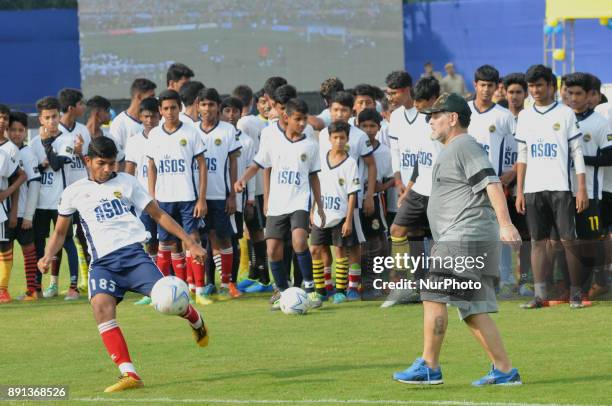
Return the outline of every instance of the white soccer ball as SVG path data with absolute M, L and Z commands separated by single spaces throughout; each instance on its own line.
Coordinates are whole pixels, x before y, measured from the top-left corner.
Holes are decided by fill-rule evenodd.
M 308 297 L 306 292 L 300 288 L 296 287 L 292 287 L 287 289 L 281 293 L 280 304 L 280 308 L 283 313 L 288 314 L 306 314 L 310 307 L 310 301 Z
M 189 288 L 187 284 L 179 278 L 174 276 L 165 276 L 156 282 L 151 292 L 151 300 L 154 308 L 161 313 L 169 315 L 181 315 L 185 313 L 189 304 Z

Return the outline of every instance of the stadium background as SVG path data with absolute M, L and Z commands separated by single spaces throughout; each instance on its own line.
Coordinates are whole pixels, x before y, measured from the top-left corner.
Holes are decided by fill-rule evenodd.
M 469 83 L 474 69 L 485 63 L 493 64 L 503 73 L 522 71 L 529 65 L 543 60 L 543 31 L 546 0 L 457 0 L 415 1 L 386 0 L 367 7 L 367 2 L 336 1 L 328 2 L 299 1 L 300 13 L 295 16 L 295 25 L 291 25 L 291 16 L 278 16 L 277 24 L 262 35 L 269 49 L 254 51 L 253 33 L 240 29 L 259 22 L 257 15 L 268 11 L 252 7 L 249 12 L 227 11 L 241 8 L 243 3 L 209 1 L 199 4 L 198 13 L 186 13 L 183 9 L 195 0 L 177 0 L 170 10 L 166 3 L 154 0 L 103 1 L 87 0 L 1 0 L 0 7 L 0 49 L 6 61 L 0 71 L 3 84 L 2 101 L 17 109 L 32 111 L 35 100 L 65 87 L 82 88 L 87 96 L 101 94 L 111 98 L 117 112 L 127 103 L 129 82 L 136 76 L 152 77 L 163 88 L 164 60 L 185 62 L 195 70 L 197 79 L 224 92 L 231 91 L 230 86 L 245 82 L 257 89 L 266 77 L 275 73 L 285 76 L 301 90 L 313 110 L 321 109 L 321 101 L 317 93 L 318 83 L 331 74 L 341 77 L 349 87 L 361 81 L 380 85 L 387 71 L 403 67 L 418 79 L 424 62 L 430 60 L 440 72 L 447 61 L 454 61 L 457 70 Z M 576 20 L 576 70 L 594 72 L 606 83 L 612 83 L 612 70 L 602 69 L 612 58 L 612 47 L 605 46 L 612 37 L 612 31 L 595 20 Z M 108 72 L 92 74 L 92 59 L 110 49 L 122 60 L 123 72 L 115 77 Z M 222 21 L 207 30 L 188 25 L 202 20 L 212 9 Z M 161 65 L 148 73 L 143 62 L 141 71 L 129 72 L 129 67 L 152 57 Z M 184 47 L 171 45 L 186 42 L 198 47 L 205 57 L 195 60 Z M 293 32 L 295 27 L 303 27 L 320 40 L 313 44 Z M 347 16 L 336 10 L 347 10 L 357 3 L 365 12 Z M 322 13 L 308 12 L 328 5 L 329 9 Z M 141 28 L 137 35 L 133 30 L 118 30 L 119 27 Z M 274 5 L 281 8 L 295 2 L 283 1 Z M 287 62 L 297 58 L 286 54 L 299 55 L 295 67 Z M 341 39 L 341 46 L 326 46 Z M 233 71 L 227 66 L 242 65 Z M 241 58 L 247 52 L 255 57 Z M 183 25 L 168 25 L 182 20 Z M 266 1 L 255 2 L 263 7 Z

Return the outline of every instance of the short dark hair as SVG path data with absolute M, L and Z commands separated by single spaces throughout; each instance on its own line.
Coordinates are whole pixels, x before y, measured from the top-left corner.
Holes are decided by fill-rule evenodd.
M 159 111 L 159 107 L 160 103 L 158 102 L 157 98 L 153 97 L 149 97 L 142 100 L 139 106 L 139 113 L 141 113 L 145 111 L 149 111 L 158 113 Z
M 432 98 L 438 98 L 440 94 L 440 85 L 438 81 L 435 77 L 423 77 L 417 81 L 414 87 L 414 100 L 429 100 Z
M 180 95 L 177 92 L 173 90 L 168 89 L 161 92 L 158 97 L 160 107 L 162 105 L 163 101 L 168 100 L 174 100 L 180 107 L 181 105 Z
M 218 104 L 221 104 L 221 100 L 220 96 L 218 92 L 215 88 L 204 88 L 198 93 L 198 97 L 200 101 L 200 102 L 204 100 L 209 100 L 214 102 Z
M 504 87 L 508 90 L 508 87 L 514 84 L 518 84 L 519 85 L 523 88 L 524 92 L 527 92 L 527 83 L 525 79 L 525 74 L 518 72 L 516 73 L 511 73 L 507 75 L 503 78 Z
M 387 98 L 384 92 L 380 87 L 371 85 L 371 87 L 375 95 L 375 100 L 377 100 L 379 101 L 387 99 Z
M 593 82 L 589 75 L 585 73 L 579 72 L 568 74 L 564 76 L 565 80 L 565 86 L 568 87 L 577 86 L 582 88 L 585 92 L 589 92 L 592 88 Z
M 381 99 L 380 100 L 380 105 L 383 112 L 385 112 L 389 110 L 389 101 L 386 97 Z
M 394 89 L 404 88 L 408 87 L 412 87 L 412 78 L 408 72 L 401 70 L 397 70 L 399 71 L 394 71 L 388 74 L 385 80 L 387 87 Z
M 60 105 L 60 110 L 64 113 L 68 111 L 69 107 L 76 107 L 77 103 L 83 99 L 83 94 L 80 90 L 71 88 L 63 88 L 58 93 L 58 98 Z
M 91 140 L 88 150 L 87 154 L 91 159 L 98 158 L 108 159 L 117 157 L 118 151 L 115 142 L 111 138 L 107 137 L 98 137 Z
M 322 82 L 320 88 L 320 96 L 324 99 L 329 105 L 334 94 L 340 91 L 344 91 L 344 85 L 342 81 L 337 77 L 330 77 Z
M 365 96 L 370 97 L 374 102 L 376 99 L 376 92 L 372 86 L 368 84 L 359 84 L 354 87 L 352 92 L 355 97 L 358 96 Z
M 358 123 L 362 123 L 366 121 L 371 121 L 375 122 L 379 126 L 382 121 L 382 117 L 375 108 L 366 108 L 360 112 L 357 118 Z
M 269 77 L 265 82 L 263 88 L 264 93 L 268 95 L 270 97 L 272 97 L 274 93 L 277 88 L 288 83 L 286 79 L 282 77 L 278 76 L 272 76 L 274 77 Z
M 285 104 L 292 99 L 297 98 L 297 91 L 295 87 L 289 84 L 285 84 L 277 88 L 272 96 L 272 98 L 276 103 Z
M 468 128 L 471 121 L 471 120 L 470 116 L 462 114 L 459 114 L 458 116 L 458 120 L 462 128 Z
M 590 78 L 591 84 L 591 90 L 594 90 L 601 94 L 601 89 L 602 83 L 600 79 L 595 75 L 590 73 L 586 73 L 586 75 Z
M 220 107 L 222 111 L 225 107 L 229 107 L 242 111 L 243 105 L 242 101 L 239 98 L 231 96 L 230 97 L 226 97 L 222 102 Z
M 11 111 L 9 115 L 9 126 L 13 124 L 14 122 L 18 122 L 22 124 L 27 130 L 28 126 L 28 117 L 26 113 L 19 111 Z
M 0 104 L 0 114 L 10 115 L 10 109 L 7 105 L 3 104 Z
M 253 90 L 247 85 L 237 85 L 232 92 L 232 96 L 239 98 L 243 105 L 244 106 L 250 106 L 253 100 Z
M 264 97 L 264 93 L 263 89 L 261 89 L 256 92 L 255 92 L 253 96 L 255 103 L 257 103 L 258 102 L 260 98 Z
M 554 77 L 552 70 L 548 67 L 541 64 L 537 64 L 531 66 L 527 71 L 525 75 L 525 79 L 527 83 L 534 83 L 540 79 L 544 79 L 548 84 L 553 83 Z
M 87 104 L 88 109 L 99 109 L 108 111 L 111 107 L 111 105 L 110 101 L 102 96 L 98 95 L 95 95 L 88 100 L 86 106 Z
M 136 78 L 132 83 L 130 90 L 130 94 L 133 98 L 136 94 L 140 94 L 154 90 L 158 87 L 153 81 L 145 78 Z
M 50 96 L 47 96 L 37 101 L 36 106 L 38 112 L 40 113 L 44 110 L 60 110 L 60 103 L 58 99 L 54 97 Z
M 342 91 L 334 94 L 331 100 L 330 105 L 331 107 L 331 104 L 336 103 L 349 108 L 350 109 L 352 109 L 354 104 L 354 98 L 352 94 L 346 91 Z
M 297 98 L 292 98 L 285 103 L 285 113 L 289 116 L 296 112 L 303 114 L 308 114 L 308 106 L 304 100 Z
M 424 64 L 424 66 L 433 66 L 432 62 L 430 61 L 426 61 Z
M 500 79 L 499 71 L 491 65 L 486 64 L 477 68 L 474 74 L 474 81 L 477 82 L 479 81 L 492 82 L 496 84 L 499 83 Z
M 177 81 L 184 77 L 190 78 L 194 77 L 194 73 L 192 69 L 190 69 L 187 65 L 180 63 L 174 63 L 167 69 L 166 80 L 166 84 L 169 85 L 170 81 Z
M 330 137 L 332 133 L 344 132 L 346 134 L 347 138 L 349 138 L 350 132 L 350 124 L 347 124 L 349 123 L 342 121 L 338 120 L 333 122 L 327 127 Z
M 200 91 L 205 88 L 204 84 L 198 81 L 190 81 L 183 84 L 183 85 L 179 91 L 179 95 L 182 101 L 185 106 L 191 106 L 196 100 Z

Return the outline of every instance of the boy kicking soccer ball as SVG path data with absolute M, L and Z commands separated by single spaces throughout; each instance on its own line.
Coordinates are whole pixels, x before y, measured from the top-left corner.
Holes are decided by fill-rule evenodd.
M 207 252 L 175 222 L 148 194 L 136 178 L 127 174 L 114 172 L 117 148 L 111 138 L 101 137 L 91 141 L 85 160 L 89 175 L 66 188 L 62 194 L 58 210 L 59 215 L 54 232 L 46 247 L 44 256 L 38 262 L 39 271 L 46 273 L 49 269 L 54 255 L 61 249 L 71 224 L 72 215 L 78 211 L 87 238 L 92 259 L 89 277 L 89 297 L 101 337 L 111 358 L 119 368 L 121 375 L 117 383 L 106 388 L 105 392 L 113 392 L 142 387 L 143 383 L 132 364 L 126 343 L 115 317 L 117 304 L 122 300 L 126 290 L 149 296 L 154 285 L 163 275 L 140 244 L 146 237 L 144 226 L 132 213 L 134 209 L 147 212 L 155 222 L 181 240 L 185 248 L 190 250 L 195 261 L 203 263 Z M 181 317 L 189 321 L 197 344 L 201 347 L 207 346 L 209 337 L 201 315 L 190 305 Z

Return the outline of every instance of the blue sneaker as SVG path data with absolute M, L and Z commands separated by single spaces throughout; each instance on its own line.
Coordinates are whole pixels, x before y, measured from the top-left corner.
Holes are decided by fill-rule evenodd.
M 361 300 L 361 297 L 357 289 L 348 289 L 346 295 L 347 302 L 348 301 L 356 301 Z
M 242 292 L 246 292 L 246 289 L 250 287 L 256 283 L 259 283 L 255 280 L 251 279 L 245 279 L 241 281 L 240 281 L 236 286 L 238 290 Z
M 335 304 L 339 304 L 344 302 L 345 300 L 346 302 L 346 295 L 342 293 L 338 292 L 333 295 L 333 303 Z
M 522 385 L 521 378 L 517 369 L 515 368 L 511 369 L 507 374 L 495 369 L 493 365 L 491 370 L 488 374 L 476 381 L 472 382 L 472 386 L 477 386 L 477 387 L 489 385 L 502 385 L 506 386 L 517 385 Z
M 410 367 L 403 371 L 394 373 L 393 378 L 394 380 L 402 383 L 422 385 L 434 385 L 443 384 L 442 372 L 440 367 L 434 369 L 427 367 L 425 360 L 421 358 L 417 358 Z
M 255 282 L 244 290 L 244 292 L 249 293 L 253 293 L 272 292 L 273 288 L 272 284 L 265 285 L 260 283 L 261 282 Z
M 213 294 L 217 293 L 217 290 L 215 285 L 213 284 L 209 284 L 204 287 L 204 295 L 209 296 L 213 295 Z

